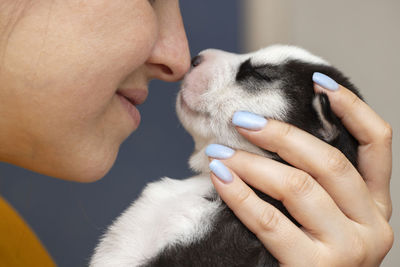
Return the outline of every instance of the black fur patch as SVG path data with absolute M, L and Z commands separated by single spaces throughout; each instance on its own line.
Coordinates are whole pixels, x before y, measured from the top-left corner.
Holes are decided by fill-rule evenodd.
M 328 96 L 324 93 L 320 93 L 320 98 L 319 98 L 323 113 L 325 119 L 329 122 L 333 124 L 338 124 L 338 121 L 334 118 L 333 113 L 330 107 L 330 102 Z
M 276 72 L 276 66 L 270 64 L 266 64 L 257 66 L 255 66 L 251 63 L 251 59 L 247 59 L 247 60 L 243 62 L 240 66 L 236 75 L 236 81 L 242 85 L 246 89 L 252 92 L 258 91 L 262 91 L 262 86 L 257 86 L 263 83 L 270 83 L 279 79 L 279 73 Z

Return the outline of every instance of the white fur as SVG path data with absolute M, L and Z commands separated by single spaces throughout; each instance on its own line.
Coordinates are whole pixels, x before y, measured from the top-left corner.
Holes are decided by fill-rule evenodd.
M 219 201 L 210 202 L 202 197 L 212 191 L 212 185 L 208 176 L 197 176 L 184 180 L 177 180 L 166 178 L 148 185 L 143 192 L 139 199 L 132 204 L 110 227 L 97 247 L 91 261 L 90 266 L 99 266 L 127 267 L 137 266 L 148 259 L 154 256 L 164 247 L 178 242 L 183 243 L 190 243 L 202 237 L 209 229 L 212 224 L 212 218 L 218 207 Z
M 287 45 L 281 45 L 277 44 L 263 48 L 253 53 L 247 54 L 244 56 L 251 56 L 254 60 L 251 62 L 264 64 L 266 63 L 271 64 L 275 64 L 277 65 L 282 64 L 289 60 L 297 59 L 305 62 L 317 64 L 330 65 L 327 61 L 315 55 L 310 53 L 310 52 L 299 47 Z

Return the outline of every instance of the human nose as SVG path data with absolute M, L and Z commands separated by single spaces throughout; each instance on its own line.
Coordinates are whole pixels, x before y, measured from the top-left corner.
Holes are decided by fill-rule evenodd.
M 170 16 L 164 20 L 160 18 L 159 25 L 160 25 L 158 37 L 151 54 L 146 63 L 151 70 L 152 78 L 158 79 L 171 82 L 180 80 L 190 67 L 190 55 L 188 43 L 180 12 L 178 7 L 173 20 Z

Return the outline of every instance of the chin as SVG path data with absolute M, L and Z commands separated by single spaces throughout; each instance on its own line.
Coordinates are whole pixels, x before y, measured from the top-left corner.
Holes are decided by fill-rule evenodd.
M 118 150 L 112 153 L 106 151 L 106 152 L 103 156 L 92 159 L 88 161 L 87 162 L 86 166 L 82 166 L 82 175 L 75 176 L 79 179 L 76 180 L 80 182 L 84 182 L 88 183 L 97 181 L 103 178 L 110 171 L 116 160 L 118 154 Z
M 103 178 L 109 172 L 116 160 L 118 153 L 119 149 L 114 149 L 114 151 L 104 149 L 101 151 L 93 151 L 90 153 L 83 153 L 68 160 L 60 159 L 59 164 L 60 168 L 55 168 L 52 166 L 50 173 L 42 172 L 42 173 L 50 176 L 65 180 L 84 183 L 88 183 L 95 182 Z
M 75 182 L 86 183 L 90 183 L 95 182 L 101 179 L 108 173 L 112 166 L 114 162 L 110 162 L 106 163 L 100 164 L 95 164 L 91 163 L 91 166 L 87 165 L 88 166 L 77 166 L 56 172 L 42 172 L 42 174 L 61 179 Z

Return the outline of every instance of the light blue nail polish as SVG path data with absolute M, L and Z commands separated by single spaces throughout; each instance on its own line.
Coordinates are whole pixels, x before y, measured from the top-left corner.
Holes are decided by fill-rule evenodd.
M 267 121 L 264 117 L 245 111 L 238 111 L 236 112 L 235 112 L 232 119 L 232 123 L 237 126 L 248 129 L 253 130 L 259 130 L 265 126 L 267 122 Z
M 235 152 L 234 150 L 228 147 L 222 145 L 216 144 L 211 144 L 209 145 L 208 145 L 205 151 L 206 155 L 210 157 L 221 159 L 226 159 L 232 157 Z
M 324 74 L 317 72 L 315 72 L 312 77 L 312 80 L 319 85 L 325 88 L 330 90 L 335 91 L 339 89 L 339 87 L 338 83 L 331 78 Z
M 228 169 L 221 161 L 217 160 L 213 160 L 209 165 L 209 167 L 214 174 L 221 180 L 226 183 L 233 181 L 233 177 L 231 173 Z

